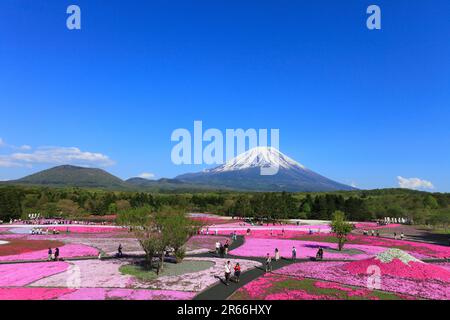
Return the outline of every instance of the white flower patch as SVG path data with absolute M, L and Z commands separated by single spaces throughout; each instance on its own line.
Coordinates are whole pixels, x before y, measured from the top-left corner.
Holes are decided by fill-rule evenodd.
M 376 255 L 376 259 L 377 259 L 384 263 L 389 263 L 393 261 L 394 259 L 398 259 L 403 262 L 403 263 L 408 265 L 410 261 L 411 262 L 419 262 L 423 263 L 422 261 L 405 252 L 399 249 L 393 248 Z

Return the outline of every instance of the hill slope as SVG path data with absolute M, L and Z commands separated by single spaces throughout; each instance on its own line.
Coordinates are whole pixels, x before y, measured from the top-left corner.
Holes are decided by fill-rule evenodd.
M 34 185 L 40 185 L 58 187 L 78 187 L 95 188 L 118 189 L 123 189 L 128 187 L 124 181 L 117 177 L 101 169 L 93 168 L 89 168 L 67 165 L 62 165 L 33 174 L 20 179 L 8 182 L 8 183 Z

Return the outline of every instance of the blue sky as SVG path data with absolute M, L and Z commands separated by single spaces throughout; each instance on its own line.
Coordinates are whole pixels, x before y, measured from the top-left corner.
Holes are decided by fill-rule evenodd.
M 159 177 L 172 177 L 184 172 L 202 170 L 204 166 L 175 166 L 169 157 L 174 143 L 170 141 L 171 132 L 178 128 L 192 129 L 194 120 L 202 120 L 204 128 L 280 128 L 280 150 L 313 170 L 335 180 L 363 188 L 398 187 L 397 177 L 416 178 L 432 182 L 436 191 L 450 191 L 450 2 L 446 0 L 420 1 L 371 1 L 357 0 L 335 1 L 241 1 L 229 0 L 87 1 L 1 0 L 0 6 L 0 180 L 12 179 L 56 165 L 58 155 L 80 157 L 94 166 L 101 166 L 124 179 L 146 172 Z M 66 28 L 66 7 L 71 4 L 79 4 L 82 14 L 82 30 L 71 31 Z M 382 30 L 371 31 L 366 28 L 366 8 L 371 4 L 380 5 L 382 12 Z

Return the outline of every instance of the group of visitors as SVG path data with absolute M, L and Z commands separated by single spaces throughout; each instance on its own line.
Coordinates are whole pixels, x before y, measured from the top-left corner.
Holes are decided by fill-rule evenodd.
M 238 283 L 240 279 L 241 272 L 241 268 L 239 263 L 236 263 L 234 267 L 232 267 L 232 265 L 230 261 L 227 261 L 225 265 L 225 283 L 228 287 L 230 281 L 232 281 Z M 234 271 L 234 275 L 232 278 L 231 275 L 232 271 Z
M 60 233 L 59 231 L 54 228 L 52 229 L 54 230 L 49 230 L 48 228 L 44 230 L 43 228 L 32 228 L 30 232 L 33 235 L 47 235 L 51 234 L 55 235 Z
M 50 247 L 48 250 L 48 261 L 58 261 L 59 259 L 60 253 L 59 248 L 55 248 L 54 253 L 53 251 Z
M 380 234 L 378 230 L 377 230 L 375 234 L 375 230 L 371 230 L 370 233 L 371 236 L 374 236 L 377 235 L 375 236 L 380 237 Z M 368 230 L 364 230 L 363 233 L 365 235 L 369 235 L 369 231 Z
M 400 240 L 404 240 L 405 236 L 403 232 L 401 232 L 399 238 Z M 396 232 L 394 232 L 394 238 L 396 241 L 398 237 Z
M 103 221 L 103 222 L 98 223 L 87 221 L 70 220 L 58 219 L 48 219 L 42 218 L 40 219 L 26 219 L 28 220 L 20 219 L 11 219 L 9 223 L 10 224 L 34 225 L 106 225 L 107 223 Z
M 274 231 L 271 227 L 270 231 L 270 235 L 273 236 L 274 235 Z M 284 236 L 285 234 L 285 232 L 284 227 L 281 232 L 281 235 Z
M 229 248 L 229 244 L 230 245 L 228 240 L 226 240 L 225 244 L 220 243 L 222 242 L 217 241 L 215 245 L 215 250 L 216 254 L 223 258 L 223 257 L 228 255 Z

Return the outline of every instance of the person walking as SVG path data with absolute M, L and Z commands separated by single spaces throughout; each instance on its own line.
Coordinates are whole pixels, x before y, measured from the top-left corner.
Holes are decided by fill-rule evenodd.
M 275 261 L 279 261 L 280 259 L 280 254 L 278 248 L 276 248 L 275 251 Z
M 218 240 L 215 244 L 215 249 L 217 256 L 220 252 L 219 253 L 220 249 L 221 245 L 219 241 Z
M 58 261 L 60 253 L 59 250 L 59 248 L 56 248 L 55 250 L 55 254 L 54 255 L 55 261 Z
M 234 276 L 236 280 L 237 284 L 239 281 L 241 272 L 241 268 L 239 263 L 236 263 L 235 267 L 234 268 Z
M 121 258 L 123 256 L 122 247 L 121 243 L 120 242 L 118 249 L 118 257 Z
M 231 265 L 230 261 L 226 261 L 228 262 L 225 265 L 225 283 L 228 287 L 229 284 L 229 281 L 231 273 Z
M 49 248 L 48 251 L 48 259 L 46 260 L 51 261 L 52 260 L 53 252 L 51 248 Z
M 268 272 L 272 272 L 272 260 L 269 253 L 267 253 L 266 260 L 266 264 L 265 264 L 266 266 L 265 271 Z
M 292 249 L 292 260 L 296 260 L 296 256 L 297 252 L 295 246 L 293 246 Z
M 224 246 L 224 253 L 226 257 L 228 254 L 229 247 L 229 243 L 227 239 L 226 242 Z

